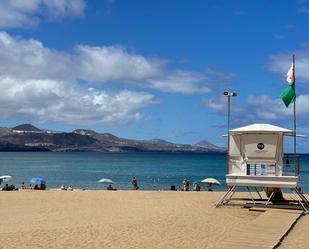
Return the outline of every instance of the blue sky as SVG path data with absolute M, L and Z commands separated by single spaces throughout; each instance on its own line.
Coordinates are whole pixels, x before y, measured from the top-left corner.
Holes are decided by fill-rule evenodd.
M 20 123 L 30 122 L 41 128 L 68 131 L 78 128 L 87 128 L 102 132 L 110 132 L 118 136 L 139 139 L 161 138 L 178 143 L 194 143 L 204 138 L 219 145 L 225 145 L 225 139 L 220 136 L 226 132 L 226 100 L 222 96 L 223 90 L 238 91 L 238 96 L 232 100 L 232 127 L 258 122 L 276 124 L 292 129 L 292 109 L 286 109 L 278 97 L 287 84 L 284 77 L 290 66 L 292 54 L 296 54 L 296 65 L 298 128 L 300 133 L 309 134 L 309 28 L 309 1 L 222 1 L 175 1 L 67 0 L 7 0 L 0 3 L 0 84 L 2 91 L 0 98 L 1 126 L 13 126 Z M 299 146 L 301 151 L 309 151 L 309 142 L 301 139 Z

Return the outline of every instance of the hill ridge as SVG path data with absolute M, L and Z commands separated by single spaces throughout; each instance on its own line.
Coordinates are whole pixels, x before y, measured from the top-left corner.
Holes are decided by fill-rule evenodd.
M 184 144 L 180 144 L 174 143 L 158 138 L 146 140 L 138 140 L 122 138 L 107 132 L 101 133 L 88 129 L 76 129 L 71 132 L 55 132 L 48 130 L 42 130 L 30 124 L 22 124 L 11 128 L 0 128 L 0 151 L 11 149 L 15 146 L 19 151 L 23 148 L 27 151 L 33 149 L 36 151 L 40 150 L 45 151 L 86 151 L 109 152 L 167 152 L 212 153 L 222 153 L 223 151 L 216 146 L 210 147 L 206 147 Z

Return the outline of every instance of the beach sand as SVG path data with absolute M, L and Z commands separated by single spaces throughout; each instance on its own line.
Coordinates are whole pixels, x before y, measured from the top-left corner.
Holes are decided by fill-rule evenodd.
M 246 209 L 238 207 L 224 207 L 216 209 L 212 207 L 223 193 L 213 192 L 130 191 L 61 191 L 36 191 L 26 190 L 13 192 L 0 192 L 0 242 L 1 248 L 130 248 L 215 248 L 221 240 L 227 236 L 237 226 L 244 226 L 259 216 L 260 212 L 250 212 Z M 296 229 L 307 230 L 302 239 L 309 241 L 308 217 L 303 217 L 283 243 L 282 248 L 296 248 L 291 246 L 299 236 Z M 300 248 L 307 248 L 303 241 L 298 244 Z
M 283 241 L 279 248 L 286 249 L 305 249 L 309 248 L 309 215 L 305 215 L 307 216 L 304 216 L 300 219 L 292 230 L 288 235 Z

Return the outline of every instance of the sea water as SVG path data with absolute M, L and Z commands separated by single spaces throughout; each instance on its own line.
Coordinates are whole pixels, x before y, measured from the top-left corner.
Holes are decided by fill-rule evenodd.
M 172 184 L 177 188 L 181 186 L 183 179 L 189 179 L 191 187 L 194 182 L 198 182 L 208 177 L 217 178 L 223 185 L 213 187 L 214 190 L 225 190 L 226 155 L 206 154 L 170 153 L 115 153 L 67 152 L 63 153 L 49 152 L 0 152 L 0 175 L 10 175 L 14 177 L 12 183 L 18 186 L 23 180 L 28 186 L 30 183 L 30 179 L 34 177 L 41 177 L 45 179 L 49 188 L 58 188 L 63 184 L 67 186 L 71 185 L 75 188 L 96 189 L 107 188 L 104 184 L 97 182 L 102 178 L 110 178 L 114 183 L 114 187 L 118 189 L 131 189 L 130 179 L 134 176 L 138 179 L 140 189 L 151 190 L 151 189 L 170 189 Z M 309 191 L 309 155 L 301 155 L 301 181 L 300 185 L 304 191 Z M 207 186 L 202 184 L 202 188 Z

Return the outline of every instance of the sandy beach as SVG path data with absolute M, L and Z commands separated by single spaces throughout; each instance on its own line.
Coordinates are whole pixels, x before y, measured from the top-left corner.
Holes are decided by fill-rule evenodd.
M 222 193 L 214 192 L 204 192 L 118 191 L 75 191 L 71 192 L 65 191 L 36 191 L 27 190 L 12 192 L 0 192 L 0 206 L 1 212 L 0 239 L 2 248 L 124 248 L 218 248 L 218 243 L 224 238 L 237 226 L 244 226 L 249 222 L 257 218 L 262 213 L 256 212 L 250 212 L 246 209 L 238 207 L 225 207 L 216 209 L 212 207 Z M 309 230 L 307 225 L 309 221 L 307 217 L 303 217 L 282 244 L 282 248 L 293 248 L 294 242 L 301 236 L 302 241 L 297 242 L 297 248 L 307 248 Z

